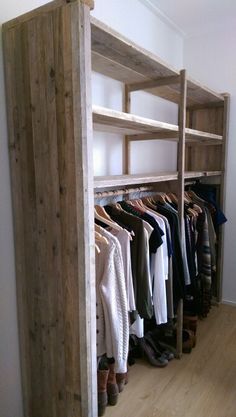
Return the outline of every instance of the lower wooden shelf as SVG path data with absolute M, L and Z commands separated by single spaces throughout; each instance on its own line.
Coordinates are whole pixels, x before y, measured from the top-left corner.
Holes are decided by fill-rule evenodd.
M 121 175 L 101 176 L 96 176 L 94 179 L 94 189 L 99 189 L 111 187 L 116 187 L 149 184 L 167 181 L 174 181 L 178 179 L 178 172 L 160 172 L 162 173 L 149 174 L 145 174 L 141 175 L 142 174 Z M 185 173 L 185 179 L 197 178 L 215 176 L 220 176 L 222 171 L 189 171 Z

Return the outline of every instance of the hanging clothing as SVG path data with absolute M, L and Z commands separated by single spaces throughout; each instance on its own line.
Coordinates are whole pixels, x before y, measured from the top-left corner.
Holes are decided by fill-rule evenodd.
M 130 246 L 131 246 L 131 260 L 134 291 L 136 307 L 137 311 L 142 318 L 151 318 L 153 314 L 152 297 L 150 292 L 149 277 L 149 266 L 147 262 L 146 251 L 145 229 L 142 220 L 128 213 L 111 206 L 105 206 L 104 208 L 110 216 L 114 221 L 118 220 L 126 226 L 131 227 L 134 233 Z
M 128 354 L 129 332 L 128 309 L 124 270 L 121 247 L 118 239 L 105 230 L 100 233 L 107 239 L 109 244 L 107 245 L 98 241 L 97 244 L 100 250 L 100 254 L 96 254 L 96 269 L 97 321 L 97 347 L 98 355 L 106 354 L 108 358 L 114 358 L 116 372 L 123 373 L 127 371 L 127 360 Z

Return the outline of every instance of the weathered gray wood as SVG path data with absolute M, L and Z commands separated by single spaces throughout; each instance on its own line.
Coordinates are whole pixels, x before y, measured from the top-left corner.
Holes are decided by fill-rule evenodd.
M 224 102 L 223 125 L 223 142 L 221 158 L 221 169 L 222 175 L 221 175 L 220 198 L 220 206 L 224 212 L 225 210 L 226 176 L 226 159 L 228 143 L 229 116 L 230 106 L 230 98 L 229 94 L 224 94 Z M 219 229 L 218 246 L 217 271 L 217 293 L 216 295 L 218 303 L 222 301 L 222 289 L 223 259 L 224 237 L 224 226 Z
M 94 188 L 96 189 L 110 187 L 116 187 L 129 185 L 142 184 L 153 183 L 165 181 L 176 181 L 178 176 L 176 172 L 163 172 L 158 174 L 156 173 L 145 175 L 136 174 L 128 175 L 124 175 L 102 176 L 98 176 L 94 178 Z
M 93 121 L 94 129 L 98 131 L 123 134 L 127 136 L 132 140 L 145 140 L 146 135 L 142 132 L 147 132 L 147 139 L 173 139 L 178 140 L 179 134 L 179 126 L 146 118 L 139 116 L 110 109 L 98 106 L 93 106 Z M 199 141 L 209 140 L 222 142 L 222 135 L 219 135 L 192 129 L 186 127 L 186 135 L 188 139 Z
M 130 155 L 131 147 L 130 141 L 128 135 L 125 135 L 124 138 L 124 144 L 123 157 L 124 165 L 123 170 L 124 174 L 130 174 L 131 172 L 131 165 L 130 167 L 131 162 L 130 157 L 131 159 L 131 153 Z M 124 90 L 124 106 L 123 104 L 124 112 L 126 113 L 130 113 L 131 109 L 131 95 L 128 87 L 125 83 Z
M 144 90 L 154 88 L 159 86 L 163 86 L 167 85 L 176 84 L 179 82 L 179 76 L 171 76 L 167 77 L 160 77 L 156 79 L 144 82 L 137 83 L 133 83 L 128 85 L 128 88 L 130 92 L 141 90 Z
M 25 417 L 93 417 L 97 415 L 96 390 L 95 274 L 94 269 L 92 137 L 92 113 L 90 84 L 91 68 L 89 7 L 83 3 L 60 1 L 47 6 L 43 11 L 30 14 L 12 24 L 4 26 L 4 50 L 8 108 L 9 143 L 11 159 L 12 187 L 13 196 L 18 305 L 20 328 L 22 376 L 25 412 Z
M 90 10 L 94 8 L 94 0 L 55 0 L 26 13 L 7 22 L 3 24 L 3 30 L 14 28 L 14 27 L 32 19 L 33 18 L 37 17 L 52 11 L 63 6 L 64 6 L 69 3 L 76 2 L 80 2 L 89 6 Z
M 92 61 L 94 70 L 110 77 L 128 84 L 150 81 L 157 78 L 164 77 L 178 77 L 179 72 L 161 60 L 154 54 L 140 47 L 106 25 L 91 17 L 92 39 Z M 196 81 L 188 79 L 187 105 L 191 105 L 215 102 L 223 102 L 223 96 L 214 92 Z M 176 84 L 154 88 L 146 91 L 174 102 L 178 104 L 181 93 L 179 81 Z
M 186 117 L 186 108 L 187 86 L 186 71 L 181 69 L 180 74 L 180 81 L 181 93 L 179 105 L 179 137 L 177 158 L 178 180 L 178 212 L 180 224 L 181 234 L 181 241 L 183 246 L 184 228 L 184 198 L 183 200 L 184 192 L 184 182 L 185 160 L 185 139 Z M 180 300 L 178 305 L 177 324 L 177 353 L 180 358 L 182 354 L 182 332 L 183 310 L 183 300 Z

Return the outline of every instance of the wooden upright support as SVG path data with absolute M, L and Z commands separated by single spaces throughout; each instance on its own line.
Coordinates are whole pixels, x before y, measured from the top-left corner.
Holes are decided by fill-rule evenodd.
M 130 174 L 130 162 L 131 164 L 130 157 L 130 145 L 131 147 L 130 139 L 128 135 L 127 134 L 124 138 L 124 165 L 123 170 L 124 174 Z M 125 83 L 124 90 L 124 112 L 129 113 L 130 113 L 131 105 L 131 100 L 130 91 L 127 85 Z
M 12 191 L 15 225 L 15 244 L 18 306 L 20 334 L 22 375 L 24 399 L 24 417 L 97 417 L 96 392 L 96 339 L 94 250 L 93 211 L 92 122 L 90 81 L 91 71 L 90 12 L 87 1 L 77 1 L 57 0 L 3 26 L 3 33 L 7 95 L 10 157 L 12 178 Z
M 230 94 L 224 94 L 224 99 L 223 122 L 223 138 L 221 158 L 221 176 L 220 199 L 220 206 L 224 212 L 225 204 L 225 199 L 226 177 L 226 171 L 225 173 L 226 165 L 226 159 L 228 143 L 229 116 L 230 106 Z M 217 301 L 220 302 L 222 301 L 222 282 L 223 260 L 224 236 L 224 228 L 220 227 L 219 229 L 217 261 Z
M 177 163 L 178 165 L 178 209 L 179 217 L 181 232 L 181 239 L 183 245 L 184 225 L 184 182 L 185 160 L 185 139 L 186 117 L 186 106 L 187 88 L 186 71 L 181 69 L 180 74 L 180 92 L 179 115 L 179 132 L 178 155 Z M 180 358 L 182 354 L 182 339 L 183 317 L 183 300 L 179 301 L 177 316 L 177 352 Z

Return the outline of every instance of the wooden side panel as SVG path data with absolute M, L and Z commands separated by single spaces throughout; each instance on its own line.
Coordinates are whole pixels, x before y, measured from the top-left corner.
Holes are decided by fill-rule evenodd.
M 4 32 L 4 43 L 8 108 L 9 136 L 15 228 L 15 239 L 17 279 L 25 417 L 96 417 L 95 318 L 94 306 L 95 302 L 93 228 L 92 129 L 92 117 L 90 83 L 91 70 L 90 57 L 90 24 L 89 7 L 79 2 L 74 2 L 48 11 Z
M 187 144 L 186 149 L 186 162 L 185 166 L 187 171 L 202 170 L 210 171 L 213 170 L 221 170 L 221 165 L 222 145 L 209 145 L 206 147 L 199 146 L 196 142 L 194 145 Z M 200 130 L 211 133 L 222 135 L 223 133 L 223 107 L 217 107 L 213 108 L 209 107 L 204 109 L 188 110 L 187 115 L 187 127 L 194 129 Z

